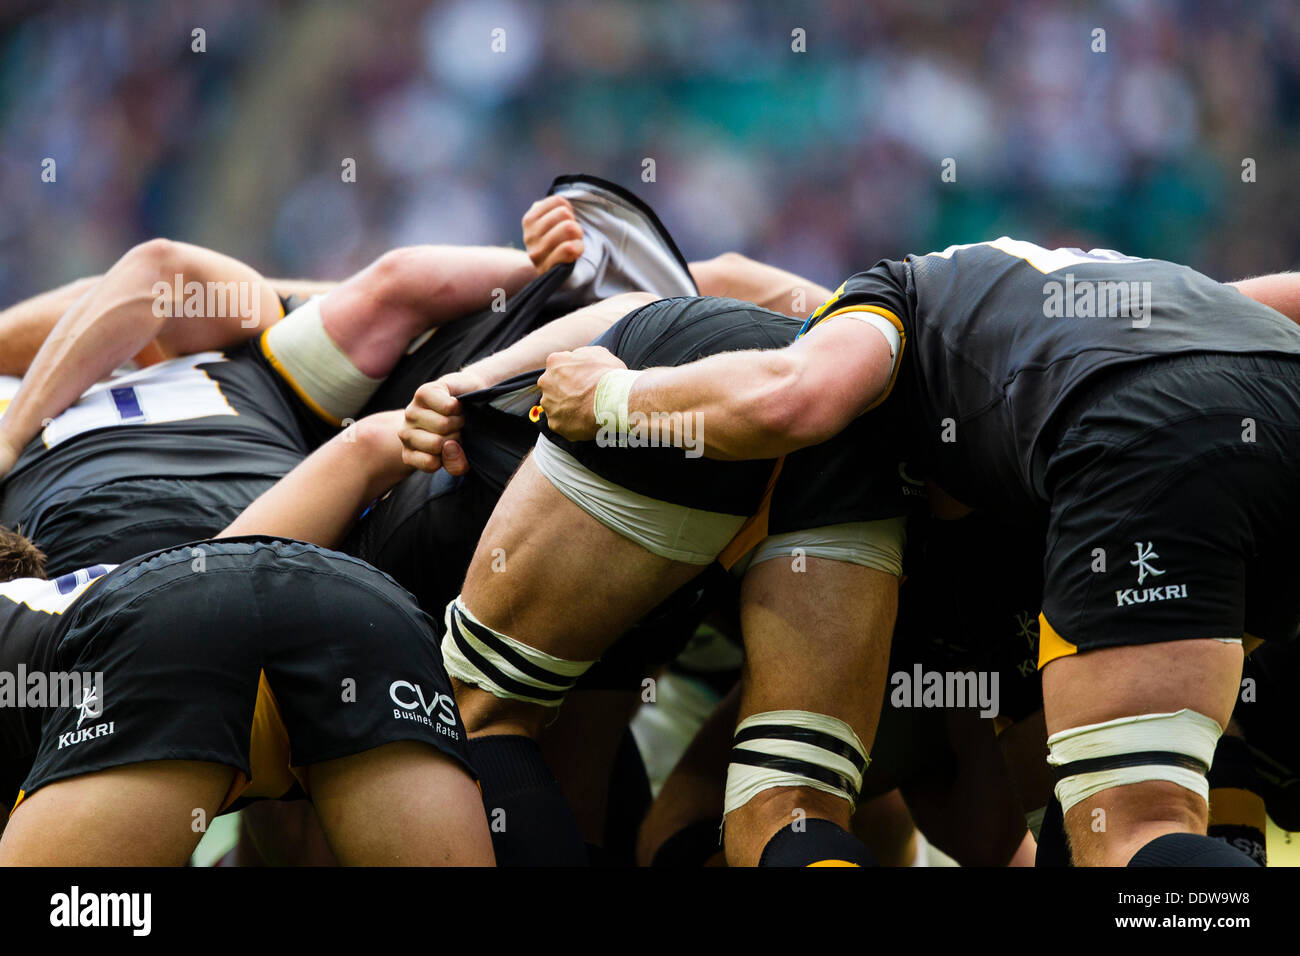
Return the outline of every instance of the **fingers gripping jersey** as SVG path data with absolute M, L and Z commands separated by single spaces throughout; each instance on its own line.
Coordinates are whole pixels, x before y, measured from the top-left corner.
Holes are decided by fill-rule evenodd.
M 881 407 L 899 418 L 912 458 L 954 496 L 975 507 L 1023 507 L 1026 499 L 1044 500 L 1038 443 L 1053 416 L 1080 384 L 1104 369 L 1180 353 L 1295 353 L 1300 350 L 1300 330 L 1288 318 L 1189 268 L 1162 260 L 1132 258 L 1107 250 L 1049 249 L 1004 237 L 990 242 L 950 247 L 940 252 L 881 263 L 849 279 L 818 315 L 830 315 L 850 307 L 875 307 L 899 317 L 906 346 L 893 400 Z

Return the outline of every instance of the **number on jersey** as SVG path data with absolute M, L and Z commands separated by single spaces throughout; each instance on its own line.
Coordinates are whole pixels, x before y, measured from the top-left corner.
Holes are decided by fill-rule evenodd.
M 197 365 L 227 360 L 221 352 L 206 352 L 170 360 L 93 386 L 72 406 L 52 421 L 42 432 L 43 443 L 50 448 L 68 439 L 92 430 L 118 426 L 172 422 L 213 416 L 238 414 L 222 394 L 219 384 Z M 8 405 L 20 383 L 20 379 L 5 377 L 0 382 L 0 415 Z

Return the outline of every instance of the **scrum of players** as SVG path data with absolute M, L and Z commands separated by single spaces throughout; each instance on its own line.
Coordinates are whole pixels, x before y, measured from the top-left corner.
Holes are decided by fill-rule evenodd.
M 185 864 L 212 817 L 242 810 L 232 864 L 854 866 L 915 862 L 920 837 L 964 865 L 1263 866 L 1265 815 L 1300 830 L 1300 762 L 1286 686 L 1298 671 L 1294 541 L 1300 525 L 1300 275 L 1220 283 L 1175 263 L 1001 239 L 877 263 L 834 290 L 732 253 L 688 264 L 649 206 L 594 176 L 564 176 L 523 217 L 525 249 L 431 246 L 396 249 L 340 283 L 271 279 L 215 251 L 158 239 L 133 248 L 108 270 L 0 312 L 0 787 L 12 808 L 1 825 L 0 865 Z

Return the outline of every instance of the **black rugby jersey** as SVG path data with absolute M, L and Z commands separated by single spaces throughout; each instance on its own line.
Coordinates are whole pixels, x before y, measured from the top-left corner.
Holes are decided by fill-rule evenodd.
M 290 470 L 312 449 L 300 423 L 301 412 L 285 384 L 261 357 L 255 341 L 226 353 L 206 352 L 174 359 L 94 386 L 27 445 L 14 468 L 0 485 L 0 525 L 23 528 L 29 537 L 38 538 L 41 522 L 61 506 L 71 504 L 92 489 L 128 479 L 233 476 L 279 478 Z M 2 384 L 16 391 L 16 379 Z
M 92 717 L 100 711 L 94 675 L 59 675 L 54 668 L 55 652 L 63 631 L 67 612 L 92 584 L 112 570 L 112 565 L 100 565 L 48 580 L 25 578 L 0 584 L 0 800 L 7 801 L 4 812 L 12 805 L 39 746 L 43 721 L 50 706 L 80 706 Z M 80 693 L 68 694 L 80 687 Z
M 849 279 L 809 320 L 809 325 L 845 310 L 864 307 L 892 316 L 905 337 L 892 397 L 878 411 L 894 418 L 909 458 L 953 495 L 973 507 L 1015 509 L 1044 500 L 1038 443 L 1052 417 L 1079 385 L 1103 369 L 1180 353 L 1300 353 L 1300 329 L 1283 315 L 1188 267 L 1160 260 L 1131 258 L 1109 250 L 1045 249 L 1031 243 L 1005 237 L 897 261 L 885 260 Z

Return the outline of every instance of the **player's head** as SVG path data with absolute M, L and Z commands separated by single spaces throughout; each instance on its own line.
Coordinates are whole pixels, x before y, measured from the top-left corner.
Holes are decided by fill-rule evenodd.
M 45 578 L 45 555 L 28 539 L 19 532 L 0 526 L 0 583 L 6 582 L 21 578 Z

